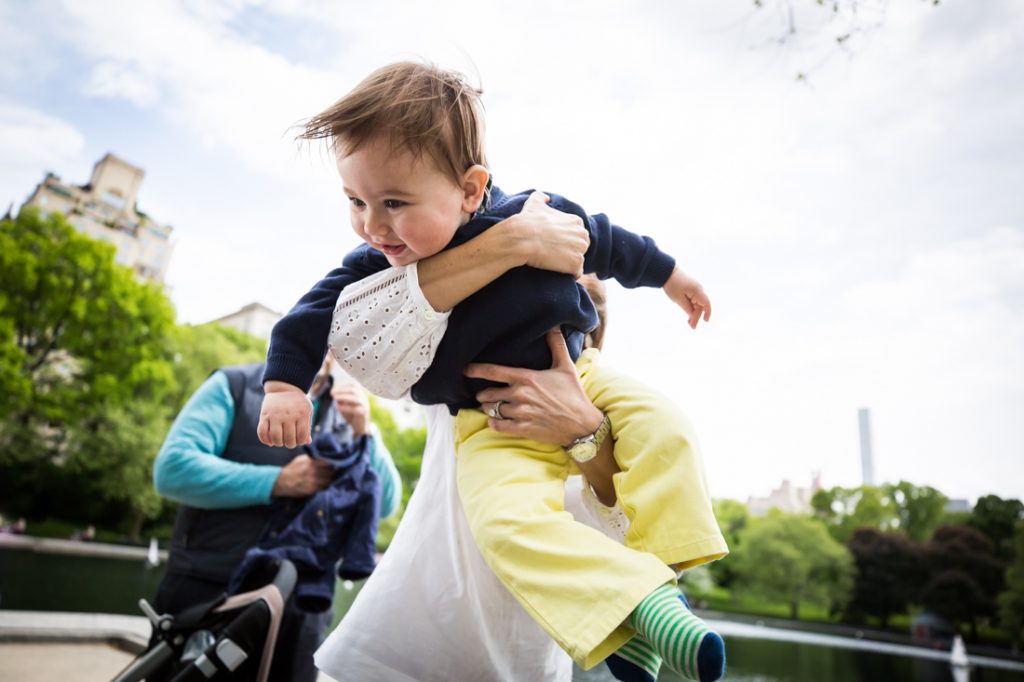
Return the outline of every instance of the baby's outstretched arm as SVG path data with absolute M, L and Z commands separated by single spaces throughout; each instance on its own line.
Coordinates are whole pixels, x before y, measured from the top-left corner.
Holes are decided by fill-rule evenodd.
M 311 442 L 310 427 L 312 420 L 312 404 L 306 393 L 299 387 L 280 381 L 271 380 L 264 383 L 265 396 L 262 404 L 257 432 L 259 440 L 266 445 L 294 448 Z
M 695 330 L 700 320 L 709 321 L 711 313 L 711 307 L 709 299 L 700 283 L 677 267 L 675 267 L 663 288 L 670 299 L 682 308 L 688 315 L 688 325 Z

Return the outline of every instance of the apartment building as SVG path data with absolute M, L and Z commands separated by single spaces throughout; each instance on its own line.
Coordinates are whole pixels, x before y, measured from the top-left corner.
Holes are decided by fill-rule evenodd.
M 133 269 L 140 279 L 162 283 L 172 254 L 171 226 L 158 223 L 138 208 L 137 195 L 144 176 L 143 170 L 109 153 L 94 165 L 89 183 L 80 186 L 65 182 L 57 175 L 48 173 L 26 201 L 26 205 L 38 206 L 44 213 L 61 212 L 73 226 L 91 237 L 109 242 L 115 246 L 117 262 Z

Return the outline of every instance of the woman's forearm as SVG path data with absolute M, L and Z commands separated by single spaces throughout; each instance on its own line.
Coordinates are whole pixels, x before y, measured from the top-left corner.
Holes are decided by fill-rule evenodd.
M 522 265 L 569 274 L 576 278 L 582 275 L 584 258 L 590 242 L 589 234 L 578 216 L 550 208 L 546 194 L 534 192 L 525 202 L 520 212 L 500 222 L 468 242 L 419 262 L 417 268 L 420 289 L 435 311 L 446 312 L 466 298 L 513 268 Z
M 441 313 L 450 310 L 463 300 L 499 277 L 509 270 L 525 263 L 522 251 L 503 224 L 498 224 L 468 242 L 420 261 L 417 265 L 419 286 L 433 309 Z
M 609 507 L 614 506 L 617 498 L 613 482 L 613 476 L 621 471 L 613 455 L 614 441 L 609 437 L 602 443 L 597 455 L 586 463 L 576 463 L 601 503 Z

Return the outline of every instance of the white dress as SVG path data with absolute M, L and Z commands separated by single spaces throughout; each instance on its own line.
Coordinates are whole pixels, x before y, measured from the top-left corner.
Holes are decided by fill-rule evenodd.
M 457 493 L 452 419 L 445 405 L 425 406 L 427 437 L 420 477 L 391 544 L 344 618 L 315 654 L 316 666 L 340 682 L 568 682 L 572 676 L 572 661 L 531 618 L 488 568 L 472 537 Z M 339 298 L 329 344 L 342 367 L 373 392 L 389 397 L 405 395 L 429 364 L 446 329 L 448 314 L 433 312 L 419 288 L 415 265 L 388 270 L 348 287 Z M 567 486 L 566 508 L 583 521 L 622 541 L 628 521 L 620 510 L 606 510 L 576 475 Z

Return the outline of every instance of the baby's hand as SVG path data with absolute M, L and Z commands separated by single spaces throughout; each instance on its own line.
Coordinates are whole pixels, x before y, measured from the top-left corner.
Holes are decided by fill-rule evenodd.
M 278 381 L 267 381 L 265 385 L 265 397 L 262 404 L 257 432 L 259 440 L 266 445 L 293 448 L 311 442 L 310 431 L 312 420 L 312 404 L 306 393 L 296 386 Z
M 710 319 L 711 311 L 710 302 L 700 283 L 676 267 L 664 287 L 666 294 L 688 314 L 688 324 L 695 330 L 702 316 L 705 321 Z

